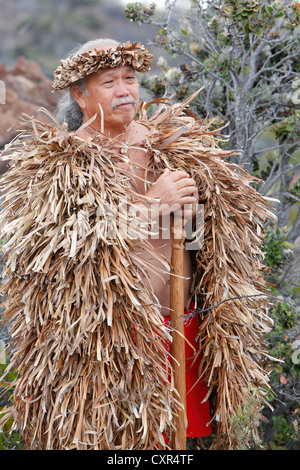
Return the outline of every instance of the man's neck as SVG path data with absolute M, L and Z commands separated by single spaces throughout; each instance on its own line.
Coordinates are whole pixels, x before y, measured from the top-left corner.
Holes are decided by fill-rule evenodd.
M 110 130 L 106 128 L 104 128 L 104 132 L 102 132 L 100 128 L 94 127 L 94 126 L 90 124 L 84 128 L 91 136 L 94 136 L 100 134 L 100 133 L 109 138 L 112 138 L 116 140 L 121 141 L 127 140 L 130 133 L 131 124 L 130 124 L 122 129 L 121 127 L 119 130 L 114 129 Z

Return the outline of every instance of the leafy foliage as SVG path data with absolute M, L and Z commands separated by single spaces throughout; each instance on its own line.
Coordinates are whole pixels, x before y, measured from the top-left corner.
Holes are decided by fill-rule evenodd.
M 300 32 L 299 28 L 300 2 L 287 0 L 190 0 L 190 5 L 183 12 L 176 8 L 176 0 L 166 0 L 164 14 L 155 15 L 154 3 L 149 11 L 141 8 L 139 2 L 128 4 L 125 13 L 127 18 L 140 24 L 150 23 L 158 29 L 152 44 L 164 51 L 157 61 L 158 73 L 146 76 L 141 83 L 155 98 L 165 93 L 173 96 L 175 100 L 182 100 L 201 87 L 202 91 L 195 102 L 191 104 L 196 115 L 203 119 L 208 119 L 217 128 L 224 126 L 228 139 L 225 147 L 243 149 L 238 162 L 262 180 L 258 187 L 260 193 L 278 200 L 274 207 L 278 217 L 278 227 L 267 226 L 264 247 L 266 265 L 271 268 L 268 277 L 270 292 L 280 298 L 271 309 L 274 320 L 274 329 L 268 340 L 270 344 L 270 355 L 281 360 L 273 365 L 271 374 L 275 395 L 269 394 L 269 399 L 275 408 L 275 413 L 269 415 L 270 423 L 261 429 L 266 441 L 261 444 L 252 440 L 254 447 L 262 445 L 271 449 L 289 448 L 299 442 L 299 364 L 296 346 L 299 336 L 299 319 L 295 303 L 299 300 L 300 284 L 299 279 L 300 275 L 294 241 L 299 237 L 300 225 L 300 199 L 299 188 L 300 156 L 298 144 L 300 135 L 299 118 L 300 69 L 299 52 Z M 260 413 L 252 402 L 247 404 L 234 419 L 235 437 L 241 447 L 248 448 L 252 433 L 253 418 Z
M 269 282 L 273 282 L 277 286 L 279 283 L 279 279 L 283 269 L 284 269 L 293 255 L 293 245 L 286 240 L 287 235 L 284 230 L 278 227 L 274 230 L 271 228 L 267 228 L 263 246 L 266 265 L 272 268 L 269 277 Z M 275 293 L 279 293 L 278 292 L 275 288 Z
M 230 418 L 232 425 L 230 430 L 232 439 L 236 440 L 236 450 L 254 449 L 258 449 L 262 447 L 262 442 L 258 430 L 261 419 L 264 419 L 261 413 L 262 412 L 262 408 L 255 396 L 255 393 L 253 394 L 248 393 L 248 397 L 241 407 L 240 405 L 237 413 Z
M 271 269 L 268 277 L 271 292 L 279 298 L 271 308 L 271 312 L 274 322 L 274 326 L 270 335 L 266 338 L 268 342 L 268 348 L 270 355 L 279 361 L 272 364 L 270 371 L 270 379 L 272 386 L 272 393 L 268 394 L 268 398 L 275 410 L 274 414 L 266 412 L 270 421 L 264 428 L 265 439 L 264 446 L 272 450 L 281 450 L 291 448 L 299 448 L 300 444 L 299 424 L 300 420 L 300 393 L 299 384 L 300 362 L 299 358 L 300 348 L 299 321 L 300 317 L 296 307 L 295 301 L 285 301 L 280 295 L 283 290 L 291 297 L 297 298 L 297 292 L 295 287 L 291 289 L 289 282 L 285 280 L 285 273 L 289 266 L 289 261 L 293 256 L 293 245 L 287 242 L 285 231 L 278 228 L 274 230 L 268 228 L 264 243 L 265 259 L 266 263 Z
M 296 438 L 298 442 L 300 441 L 299 424 L 299 418 L 297 419 L 297 415 L 291 422 L 281 415 L 279 416 L 274 416 L 272 419 L 274 427 L 274 436 L 273 440 L 269 442 L 269 450 L 285 450 L 289 449 L 291 442 Z M 299 416 L 299 409 L 294 413 L 298 413 L 298 418 Z M 299 443 L 298 445 L 295 450 L 299 450 Z
M 279 199 L 280 203 L 277 207 L 280 227 L 288 224 L 289 211 L 292 206 L 295 213 L 294 225 L 288 235 L 291 242 L 299 235 L 300 221 L 299 198 L 294 195 L 288 198 L 294 176 L 300 169 L 298 144 L 300 135 L 299 120 L 299 45 L 300 35 L 299 26 L 300 10 L 296 1 L 237 0 L 211 1 L 191 0 L 189 9 L 183 12 L 176 11 L 176 0 L 166 2 L 164 14 L 156 17 L 154 3 L 149 10 L 139 2 L 128 4 L 125 13 L 128 19 L 140 23 L 150 23 L 158 28 L 153 43 L 168 54 L 167 58 L 162 54 L 157 63 L 160 72 L 142 79 L 142 83 L 155 98 L 165 92 L 180 101 L 196 89 L 203 88 L 193 106 L 199 117 L 213 119 L 215 127 L 226 126 L 224 131 L 228 136 L 227 147 L 243 149 L 238 162 L 265 179 L 260 186 L 261 192 Z M 268 152 L 268 166 L 259 163 L 266 158 Z
M 0 451 L 3 450 L 25 450 L 25 446 L 21 436 L 19 433 L 15 432 L 11 433 L 10 429 L 12 422 L 12 417 L 7 424 L 5 426 L 2 433 L 0 433 Z M 1 408 L 0 410 L 0 418 L 1 416 Z
M 295 313 L 295 309 L 293 305 L 282 302 L 277 302 L 272 309 L 272 313 L 275 323 L 273 331 L 268 339 L 270 345 L 269 351 L 272 356 L 278 359 L 279 362 L 272 367 L 271 374 L 271 381 L 274 395 L 269 395 L 269 399 L 275 410 L 274 414 L 268 413 L 270 421 L 265 430 L 265 441 L 264 446 L 272 450 L 280 450 L 292 448 L 299 449 L 300 443 L 299 422 L 300 424 L 299 382 L 300 362 L 299 358 L 300 350 L 300 342 L 298 338 L 297 322 L 299 324 L 299 317 Z
M 16 432 L 11 432 L 12 419 L 10 419 L 5 425 L 3 430 L 0 434 L 0 450 L 25 450 L 24 443 L 20 434 Z M 16 378 L 16 374 L 11 370 L 6 376 L 6 383 L 13 383 L 14 379 Z M 4 374 L 6 369 L 7 363 L 0 363 L 0 378 Z M 5 409 L 5 407 L 0 408 L 0 419 L 2 414 Z M 1 381 L 0 383 L 0 397 L 2 394 L 3 390 L 1 390 Z

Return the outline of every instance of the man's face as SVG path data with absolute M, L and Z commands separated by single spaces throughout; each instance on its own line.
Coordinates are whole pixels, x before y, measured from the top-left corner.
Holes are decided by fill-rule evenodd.
M 139 103 L 139 88 L 135 70 L 129 66 L 125 65 L 119 67 L 103 69 L 86 77 L 85 80 L 85 86 L 87 94 L 81 93 L 79 104 L 83 113 L 83 121 L 85 122 L 97 113 L 97 119 L 90 124 L 94 128 L 101 129 L 101 119 L 103 119 L 104 127 L 104 133 L 113 137 L 124 132 L 125 127 L 132 122 L 136 114 Z M 103 117 L 100 116 L 103 112 Z

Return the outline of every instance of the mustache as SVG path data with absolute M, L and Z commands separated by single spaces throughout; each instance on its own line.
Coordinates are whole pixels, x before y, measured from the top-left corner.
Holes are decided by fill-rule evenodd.
M 122 98 L 121 98 L 117 101 L 111 105 L 111 110 L 113 110 L 120 105 L 125 104 L 131 104 L 135 106 L 136 102 L 133 98 L 128 97 L 124 97 Z

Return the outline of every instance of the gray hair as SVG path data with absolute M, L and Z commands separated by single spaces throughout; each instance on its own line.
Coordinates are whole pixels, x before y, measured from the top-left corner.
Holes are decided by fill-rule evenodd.
M 82 111 L 79 105 L 73 97 L 70 91 L 70 87 L 67 87 L 62 96 L 58 101 L 55 112 L 55 116 L 60 124 L 67 123 L 68 131 L 72 131 L 76 130 L 81 126 L 82 122 Z M 100 44 L 112 44 L 117 47 L 120 43 L 112 39 L 106 38 L 100 38 L 89 41 L 84 44 L 80 45 L 68 53 L 65 58 L 69 58 L 81 53 L 91 50 L 95 47 Z M 73 84 L 79 88 L 79 90 L 87 94 L 89 94 L 85 87 L 85 82 L 84 78 L 79 80 Z

